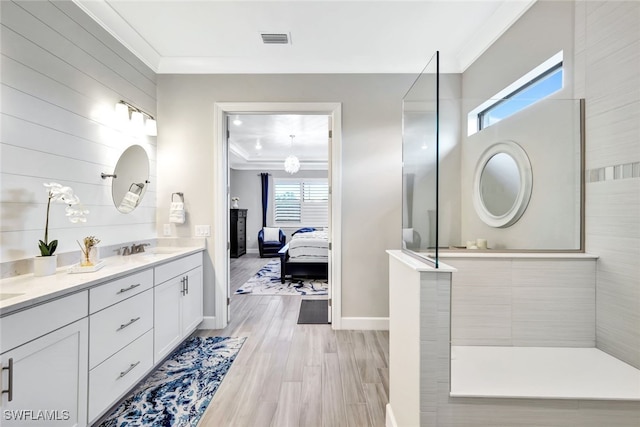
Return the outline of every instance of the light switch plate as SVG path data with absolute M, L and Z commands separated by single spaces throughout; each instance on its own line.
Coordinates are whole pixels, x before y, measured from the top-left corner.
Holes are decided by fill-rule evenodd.
M 210 225 L 195 225 L 195 236 L 198 237 L 209 237 L 211 234 L 211 229 Z

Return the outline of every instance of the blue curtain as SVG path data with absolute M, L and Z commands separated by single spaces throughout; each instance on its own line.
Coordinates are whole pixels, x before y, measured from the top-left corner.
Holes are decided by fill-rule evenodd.
M 262 192 L 262 227 L 266 227 L 267 212 L 268 200 L 268 179 L 269 173 L 261 173 L 260 176 L 261 180 Z

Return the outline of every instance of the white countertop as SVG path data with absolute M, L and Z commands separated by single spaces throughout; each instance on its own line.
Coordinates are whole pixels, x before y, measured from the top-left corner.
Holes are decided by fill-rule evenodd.
M 436 268 L 430 264 L 425 260 L 421 260 L 414 256 L 412 256 L 400 250 L 387 250 L 386 252 L 392 257 L 400 261 L 405 264 L 409 267 L 416 271 L 423 272 L 432 272 L 436 273 L 443 272 L 453 272 L 457 271 L 457 269 L 446 264 L 439 262 L 438 264 L 438 268 Z
M 95 286 L 168 261 L 205 250 L 203 246 L 190 246 L 186 247 L 168 246 L 161 246 L 148 249 L 145 253 L 123 256 L 115 256 L 104 258 L 105 265 L 97 271 L 71 274 L 67 272 L 70 266 L 58 268 L 55 275 L 36 277 L 32 274 L 26 274 L 0 280 L 0 316 L 4 316 L 16 311 Z

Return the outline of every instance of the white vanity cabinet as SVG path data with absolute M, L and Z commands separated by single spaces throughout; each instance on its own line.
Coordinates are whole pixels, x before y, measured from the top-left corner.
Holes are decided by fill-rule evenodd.
M 90 289 L 89 299 L 90 303 L 89 330 L 89 395 L 88 420 L 93 421 L 102 414 L 144 376 L 153 367 L 153 269 L 148 269 L 104 284 Z
M 203 318 L 203 287 L 202 264 L 202 253 L 197 253 L 155 267 L 154 308 L 154 363 L 158 363 L 187 336 L 194 331 Z
M 2 393 L 0 421 L 1 426 L 27 426 L 31 425 L 64 426 L 85 426 L 87 422 L 87 396 L 88 348 L 87 291 L 83 291 L 5 316 L 1 320 L 1 335 Z
M 13 303 L 0 302 L 0 390 L 0 426 L 83 427 L 95 423 L 115 404 L 135 387 L 152 369 L 196 328 L 203 319 L 203 297 L 202 248 L 192 247 L 164 254 L 136 258 L 114 257 L 105 269 L 85 275 L 58 273 L 52 277 L 34 277 L 30 275 L 2 280 L 0 293 L 24 295 L 23 299 L 16 298 Z

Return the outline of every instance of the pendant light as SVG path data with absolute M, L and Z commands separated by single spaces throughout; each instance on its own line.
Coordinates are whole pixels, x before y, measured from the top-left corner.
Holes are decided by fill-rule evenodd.
M 284 160 L 284 170 L 288 173 L 293 175 L 299 171 L 300 167 L 300 161 L 295 155 L 291 154 Z M 291 152 L 293 147 L 293 140 L 295 137 L 295 135 L 290 135 L 291 141 Z

